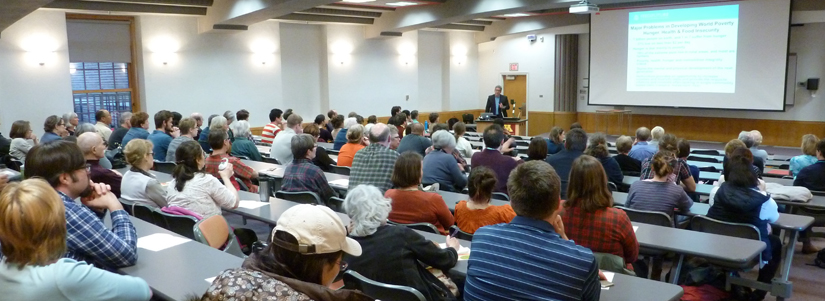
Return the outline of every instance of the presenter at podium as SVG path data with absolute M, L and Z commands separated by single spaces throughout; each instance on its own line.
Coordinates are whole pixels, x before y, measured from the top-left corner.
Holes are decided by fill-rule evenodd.
M 507 96 L 501 94 L 502 88 L 501 86 L 496 86 L 493 95 L 488 96 L 487 103 L 486 102 L 485 112 L 494 114 L 496 118 L 507 117 L 507 112 L 510 108 L 510 104 L 508 100 Z

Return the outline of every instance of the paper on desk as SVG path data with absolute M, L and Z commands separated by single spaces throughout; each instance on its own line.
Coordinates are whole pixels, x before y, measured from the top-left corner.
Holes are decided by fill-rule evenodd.
M 238 207 L 240 208 L 251 209 L 257 209 L 264 206 L 268 204 L 268 203 L 258 201 L 242 200 L 239 203 Z
M 636 226 L 633 226 L 633 228 L 634 234 L 638 229 L 640 227 Z
M 258 172 L 266 175 L 278 177 L 279 175 L 279 171 L 283 168 L 271 168 L 267 169 L 263 169 Z M 281 170 L 280 174 L 284 173 Z
M 348 179 L 336 179 L 338 180 L 331 181 L 328 183 L 332 186 L 344 187 L 348 187 Z
M 147 250 L 156 252 L 172 247 L 182 244 L 191 240 L 181 237 L 177 237 L 169 234 L 163 233 L 155 233 L 138 239 L 137 246 L 139 248 L 147 249 Z
M 458 258 L 459 256 L 458 260 L 468 260 L 471 251 L 469 247 L 461 246 L 459 250 L 457 250 Z M 446 243 L 439 243 L 439 247 L 443 249 L 446 248 Z
M 607 281 L 612 283 L 613 282 L 614 274 L 613 272 L 602 271 L 603 275 L 604 274 Z M 602 290 L 608 290 L 611 288 L 609 287 L 601 287 Z
M 213 277 L 209 278 L 206 278 L 205 281 L 211 284 L 216 278 L 217 277 Z

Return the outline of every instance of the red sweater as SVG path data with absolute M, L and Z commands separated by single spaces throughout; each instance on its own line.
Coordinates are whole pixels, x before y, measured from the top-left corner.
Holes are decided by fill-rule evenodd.
M 426 222 L 435 225 L 443 235 L 447 235 L 447 229 L 453 225 L 455 221 L 453 216 L 442 197 L 436 193 L 420 191 L 411 191 L 392 189 L 386 192 L 384 196 L 392 199 L 392 209 L 388 218 L 393 222 L 406 224 Z

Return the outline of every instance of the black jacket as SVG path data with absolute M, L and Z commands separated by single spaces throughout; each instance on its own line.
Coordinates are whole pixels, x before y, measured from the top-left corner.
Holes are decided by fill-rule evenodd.
M 447 289 L 433 274 L 426 270 L 425 266 L 430 266 L 440 269 L 445 272 L 457 264 L 457 251 L 451 248 L 442 249 L 413 230 L 403 226 L 384 225 L 378 228 L 374 234 L 366 237 L 351 237 L 360 243 L 363 251 L 361 256 L 355 257 L 344 254 L 344 261 L 349 264 L 349 269 L 357 272 L 370 279 L 385 283 L 413 287 L 423 294 L 427 300 L 454 300 L 455 298 Z
M 499 115 L 496 115 L 496 117 L 507 117 L 507 112 L 510 108 L 510 104 L 508 98 L 504 95 L 500 95 L 500 103 L 503 103 L 505 107 L 503 109 L 499 109 Z M 489 95 L 487 101 L 485 108 L 485 112 L 494 113 L 496 112 L 495 95 Z

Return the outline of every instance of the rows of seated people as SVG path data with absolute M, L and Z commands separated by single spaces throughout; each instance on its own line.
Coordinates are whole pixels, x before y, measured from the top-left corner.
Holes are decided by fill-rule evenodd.
M 465 137 L 465 123 L 442 124 L 436 112 L 422 125 L 417 111 L 407 112 L 394 106 L 389 124 L 379 123 L 373 115 L 366 120 L 355 113 L 344 119 L 333 110 L 306 125 L 298 113 L 273 109 L 261 137 L 271 148 L 270 156 L 285 166 L 282 191 L 312 191 L 324 199 L 345 194 L 332 189 L 323 172 L 335 164 L 351 168 L 343 210 L 352 220 L 346 228 L 332 210 L 322 206 L 296 206 L 285 212 L 272 232 L 271 245 L 249 256 L 242 267 L 221 273 L 201 300 L 222 300 L 252 295 L 262 300 L 354 300 L 369 299 L 357 291 L 327 289 L 344 264 L 373 280 L 416 288 L 430 300 L 498 300 L 512 297 L 597 300 L 601 291 L 594 253 L 613 255 L 624 267 L 640 272 L 639 245 L 627 214 L 614 206 L 610 185 L 621 186 L 623 175 L 636 172 L 641 178 L 628 187 L 627 208 L 664 212 L 678 221 L 675 210 L 686 211 L 692 206 L 699 171 L 686 163 L 691 145 L 658 127 L 637 129 L 635 141 L 625 135 L 616 139 L 617 156 L 610 156 L 605 134 L 587 134 L 579 127 L 551 129 L 550 138 L 532 138 L 525 160 L 512 155 L 515 143 L 505 128 L 496 123 L 482 131 L 483 149 L 476 153 Z M 200 218 L 221 214 L 221 208 L 238 208 L 240 189 L 256 193 L 258 172 L 238 159 L 263 160 L 251 135 L 247 110 L 209 116 L 207 128 L 198 112 L 187 118 L 165 110 L 154 115 L 155 131 L 150 134 L 148 113 L 122 113 L 118 129 L 110 130 L 111 115 L 103 109 L 96 114 L 97 125 L 78 124 L 76 115 L 47 117 L 42 138 L 33 137 L 28 121 L 17 121 L 12 125 L 9 155 L 24 163 L 26 181 L 8 183 L 8 177 L 0 177 L 0 244 L 2 255 L 0 295 L 16 300 L 148 300 L 152 292 L 143 280 L 110 272 L 137 263 L 137 234 L 118 198 L 158 208 L 175 207 Z M 726 144 L 723 177 L 711 194 L 710 218 L 755 225 L 768 246 L 761 256 L 767 264 L 759 271 L 758 280 L 769 284 L 779 266 L 781 242 L 767 224 L 778 219 L 778 209 L 760 179 L 766 158 L 757 147 L 762 135 L 746 132 Z M 448 235 L 443 250 L 410 229 L 387 224 L 431 223 L 444 235 L 454 225 L 474 238 L 466 281 L 457 283 L 442 274 L 457 263 L 458 240 Z M 825 142 L 807 134 L 803 139 L 802 154 L 790 160 L 795 185 L 825 191 Z M 467 199 L 458 203 L 453 214 L 439 194 L 421 189 L 434 184 L 448 191 L 468 190 Z M 175 162 L 170 183 L 160 183 L 150 171 L 157 162 Z M 107 152 L 119 152 L 130 167 L 123 175 L 113 169 Z M 317 142 L 332 142 L 339 153 L 336 163 Z M 510 204 L 492 205 L 494 193 L 508 194 Z M 106 229 L 101 218 L 108 213 L 113 225 Z M 757 290 L 756 299 L 764 298 L 766 292 Z M 298 245 L 314 245 L 312 253 Z M 534 277 L 524 271 L 540 273 L 544 277 Z M 803 251 L 813 248 L 808 240 Z M 424 270 L 419 261 L 433 268 Z

